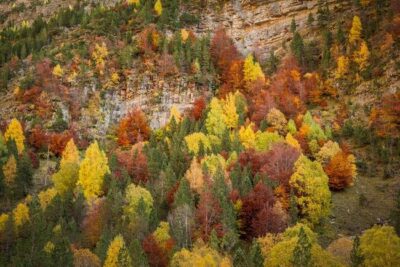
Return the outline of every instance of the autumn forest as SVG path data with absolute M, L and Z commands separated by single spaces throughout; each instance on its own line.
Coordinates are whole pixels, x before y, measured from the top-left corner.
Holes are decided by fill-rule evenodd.
M 400 2 L 396 0 L 312 0 L 304 1 L 172 0 L 70 1 L 50 0 L 18 1 L 0 0 L 0 266 L 149 267 L 228 266 L 249 267 L 311 267 L 338 266 L 365 267 L 400 266 Z

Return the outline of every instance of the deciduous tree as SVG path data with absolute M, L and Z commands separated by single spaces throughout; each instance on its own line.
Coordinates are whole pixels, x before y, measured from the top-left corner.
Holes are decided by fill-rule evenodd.
M 337 190 L 341 190 L 352 185 L 353 185 L 355 179 L 357 174 L 356 168 L 355 159 L 354 155 L 341 151 L 340 151 L 330 159 L 329 163 L 325 167 L 324 169 L 329 178 L 329 185 L 331 189 Z
M 309 259 L 311 266 L 328 266 L 332 267 L 337 266 L 341 266 L 340 262 L 320 246 L 317 242 L 316 234 L 312 232 L 310 228 L 303 224 L 298 224 L 290 228 L 287 228 L 281 236 L 271 238 L 271 242 L 266 243 L 270 248 L 265 249 L 266 252 L 264 266 L 297 266 L 293 261 L 294 259 L 293 255 L 296 250 L 296 247 L 304 247 L 301 249 L 297 249 L 297 254 L 301 257 L 308 256 L 303 259 Z M 299 236 L 302 228 L 303 228 L 303 240 L 308 239 L 307 246 L 297 246 L 299 242 Z M 303 255 L 300 251 L 307 252 L 307 253 Z M 308 265 L 300 265 L 304 267 Z M 303 248 L 307 247 L 307 249 Z
M 123 208 L 124 213 L 127 218 L 131 221 L 135 221 L 136 216 L 144 216 L 148 217 L 153 208 L 153 198 L 149 191 L 144 188 L 140 186 L 136 186 L 135 184 L 131 184 L 126 188 L 125 197 L 126 204 Z M 139 214 L 137 213 L 139 205 L 143 205 L 143 214 Z
M 222 256 L 219 252 L 201 243 L 197 243 L 191 251 L 185 248 L 175 253 L 171 261 L 170 267 L 174 267 L 197 266 L 212 266 L 229 267 L 233 266 L 231 260 L 227 257 Z
M 250 239 L 254 237 L 259 237 L 264 235 L 268 232 L 278 233 L 284 230 L 286 223 L 285 216 L 276 209 L 274 209 L 275 201 L 272 190 L 268 188 L 260 181 L 249 194 L 243 200 L 243 202 L 239 217 L 241 222 L 241 229 L 245 238 Z
M 322 146 L 320 150 L 316 155 L 316 160 L 318 161 L 324 166 L 330 161 L 332 157 L 333 157 L 338 153 L 342 151 L 342 150 L 337 142 L 336 142 L 329 140 Z
M 68 192 L 72 192 L 74 189 L 76 185 L 79 175 L 79 165 L 75 163 L 65 163 L 60 169 L 60 170 L 53 175 L 52 178 L 53 183 L 55 188 L 60 196 L 64 196 Z
M 128 146 L 134 144 L 138 142 L 147 140 L 149 138 L 151 130 L 148 124 L 147 118 L 143 112 L 139 109 L 135 109 L 131 111 L 120 121 L 117 134 L 118 138 L 118 143 L 122 146 Z
M 9 187 L 11 187 L 15 185 L 15 181 L 17 172 L 17 163 L 15 158 L 14 155 L 10 155 L 10 156 L 6 162 L 2 167 L 2 169 L 4 176 L 4 183 Z
M 229 93 L 223 101 L 222 99 L 222 105 L 225 117 L 225 121 L 226 125 L 229 129 L 235 129 L 238 125 L 239 116 L 237 112 L 236 103 L 236 98 L 235 94 L 231 93 Z
M 247 149 L 256 147 L 256 134 L 253 129 L 254 125 L 255 124 L 251 123 L 246 126 L 241 126 L 241 128 L 239 130 L 239 138 L 243 146 Z
M 157 15 L 157 16 L 161 16 L 162 12 L 163 12 L 163 8 L 161 0 L 157 0 L 154 6 L 154 9 Z
M 94 247 L 100 239 L 102 233 L 104 229 L 106 218 L 105 219 L 106 213 L 105 201 L 104 198 L 97 200 L 89 206 L 86 214 L 82 222 L 82 226 L 81 227 L 84 239 L 85 244 L 89 245 L 90 247 Z
M 15 226 L 17 231 L 26 223 L 29 221 L 30 221 L 29 207 L 24 203 L 19 203 L 16 207 L 12 212 L 14 223 Z
M 221 137 L 225 131 L 227 127 L 226 124 L 226 120 L 225 116 L 220 100 L 215 97 L 211 99 L 211 101 L 209 106 L 210 110 L 207 115 L 206 121 L 205 122 L 206 128 L 208 133 L 211 134 Z
M 101 262 L 98 256 L 90 251 L 89 249 L 76 249 L 74 250 L 73 251 L 74 259 L 73 264 L 74 262 L 74 267 L 101 267 Z
M 185 174 L 185 178 L 189 181 L 190 188 L 195 191 L 199 193 L 200 193 L 203 188 L 204 184 L 204 177 L 201 166 L 198 162 L 198 160 L 194 157 L 191 163 L 190 167 Z
M 104 176 L 110 172 L 108 165 L 108 161 L 107 157 L 103 151 L 99 147 L 97 141 L 94 141 L 88 148 L 85 153 L 85 156 L 81 163 L 79 170 L 79 178 L 77 184 L 82 187 L 84 195 L 87 200 L 92 200 L 97 197 L 103 194 L 103 186 Z
M 40 205 L 42 210 L 45 211 L 48 206 L 50 205 L 57 193 L 56 189 L 52 188 L 49 188 L 46 190 L 41 191 L 38 195 Z
M 211 149 L 211 144 L 209 139 L 206 135 L 201 132 L 196 132 L 189 135 L 188 135 L 184 138 L 187 146 L 188 146 L 189 151 L 196 155 L 199 153 L 200 146 L 202 145 L 203 147 L 204 152 L 210 151 Z
M 353 18 L 352 25 L 349 35 L 349 40 L 350 44 L 354 44 L 355 43 L 361 39 L 362 29 L 362 24 L 360 19 L 358 16 L 354 16 Z
M 210 191 L 211 190 L 204 190 L 200 195 L 200 199 L 199 204 L 196 211 L 196 219 L 197 231 L 195 232 L 195 236 L 200 238 L 207 242 L 209 239 L 212 231 L 214 230 L 220 238 L 223 234 L 223 230 L 221 222 L 221 216 L 222 210 L 218 202 L 214 197 Z
M 53 72 L 52 72 L 54 76 L 62 78 L 60 77 L 62 77 L 64 73 L 62 67 L 61 68 L 60 64 L 58 64 L 53 68 Z
M 4 135 L 6 141 L 14 140 L 16 144 L 18 151 L 19 155 L 23 152 L 25 148 L 24 144 L 25 138 L 23 131 L 23 129 L 20 123 L 16 118 L 12 119 L 8 126 Z
M 354 60 L 358 65 L 360 70 L 362 71 L 366 69 L 368 65 L 368 61 L 370 56 L 370 54 L 367 43 L 364 41 L 362 41 L 360 47 L 360 49 L 354 53 Z
M 309 160 L 305 155 L 301 155 L 295 164 L 295 171 L 290 179 L 289 184 L 295 195 L 295 199 L 300 210 L 299 211 L 304 220 L 312 224 L 317 224 L 323 218 L 329 215 L 330 211 L 331 194 L 328 185 L 328 178 L 319 162 Z
M 260 171 L 267 174 L 269 178 L 279 182 L 281 184 L 288 190 L 289 180 L 294 171 L 294 167 L 295 163 L 300 156 L 300 152 L 296 149 L 284 143 L 278 143 L 273 145 L 271 150 L 268 151 L 265 155 L 265 159 L 264 164 Z
M 108 55 L 109 51 L 108 53 L 107 45 L 103 42 L 100 44 L 95 44 L 95 46 L 91 55 L 92 59 L 95 61 L 97 70 L 99 71 L 100 75 L 103 75 L 105 66 L 105 60 Z
M 400 266 L 400 238 L 396 234 L 394 228 L 390 226 L 375 226 L 370 229 L 366 230 L 362 235 L 360 239 L 360 248 L 361 254 L 364 259 L 363 266 L 369 267 L 388 266 Z
M 79 152 L 77 148 L 73 139 L 71 138 L 66 145 L 62 153 L 62 156 L 60 162 L 60 168 L 63 168 L 65 165 L 70 164 L 79 164 L 80 159 Z
M 195 120 L 199 120 L 202 117 L 203 113 L 204 109 L 205 111 L 206 103 L 204 97 L 199 97 L 201 98 L 198 98 L 194 101 L 193 106 L 191 112 L 191 118 L 192 116 Z
M 125 242 L 122 236 L 123 235 L 117 235 L 114 239 L 110 244 L 107 251 L 107 255 L 106 259 L 104 263 L 104 267 L 131 267 L 132 265 L 132 260 L 126 247 Z
M 340 79 L 341 79 L 345 78 L 349 71 L 349 59 L 345 56 L 340 56 L 337 61 L 337 68 L 335 72 L 335 78 Z
M 246 58 L 244 63 L 243 70 L 244 76 L 244 80 L 247 84 L 249 87 L 249 84 L 259 79 L 262 81 L 265 81 L 265 76 L 258 62 L 255 62 L 252 54 L 249 54 Z
M 284 114 L 279 110 L 275 108 L 272 108 L 268 113 L 266 117 L 266 120 L 269 125 L 269 126 L 273 127 L 273 130 L 275 130 L 284 135 L 286 133 L 286 129 L 287 121 Z

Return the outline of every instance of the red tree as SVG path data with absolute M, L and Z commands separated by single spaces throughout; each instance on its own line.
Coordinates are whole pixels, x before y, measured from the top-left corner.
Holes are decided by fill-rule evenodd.
M 118 130 L 117 132 L 119 145 L 124 146 L 128 146 L 144 140 L 148 139 L 150 135 L 150 128 L 148 124 L 147 119 L 144 113 L 140 109 L 136 109 L 131 111 L 120 121 Z
M 201 117 L 206 106 L 206 102 L 204 97 L 199 97 L 194 101 L 193 106 L 190 113 L 190 117 L 191 117 L 196 120 L 199 120 Z
M 222 210 L 217 201 L 209 190 L 204 190 L 200 196 L 200 200 L 196 212 L 196 219 L 198 227 L 197 230 L 196 235 L 201 238 L 206 242 L 208 241 L 212 230 L 216 230 L 217 236 L 222 237 L 223 235 L 223 230 L 222 225 L 220 221 L 220 218 Z
M 235 46 L 231 38 L 227 34 L 224 28 L 220 26 L 215 32 L 213 37 L 211 41 L 211 49 L 210 47 L 212 57 L 221 75 L 221 81 L 224 82 L 232 62 L 233 61 L 239 59 L 240 55 Z
M 238 161 L 242 168 L 243 167 L 249 167 L 251 171 L 253 176 L 254 176 L 261 171 L 261 168 L 265 165 L 266 153 L 267 152 L 257 152 L 253 149 L 250 149 L 240 153 Z
M 270 91 L 266 90 L 260 90 L 255 93 L 251 99 L 252 105 L 249 106 L 249 109 L 251 116 L 252 121 L 256 123 L 258 125 L 262 120 L 266 118 L 266 116 L 270 110 L 270 109 L 278 107 L 273 96 Z
M 254 93 L 250 95 L 250 101 L 252 104 L 250 107 L 251 118 L 257 123 L 264 119 L 269 110 L 273 107 L 276 107 L 289 117 L 294 117 L 299 113 L 305 111 L 305 102 L 308 98 L 308 94 L 301 76 L 301 71 L 294 57 L 288 57 L 283 61 L 274 77 L 273 78 L 269 88 L 250 89 Z
M 393 137 L 395 138 L 400 137 L 400 92 L 397 93 L 386 95 L 381 102 L 380 106 L 373 109 L 370 116 L 370 121 L 371 125 L 379 136 L 389 137 Z
M 99 240 L 102 233 L 105 222 L 104 218 L 105 212 L 105 203 L 104 199 L 100 199 L 92 204 L 89 208 L 83 221 L 81 226 L 84 237 L 85 243 L 89 246 L 94 247 Z
M 117 151 L 117 157 L 118 161 L 126 170 L 132 179 L 136 184 L 143 183 L 143 184 L 147 182 L 149 175 L 148 165 L 147 162 L 147 158 L 143 151 L 143 145 L 136 145 L 129 151 Z
M 62 133 L 52 133 L 48 135 L 48 142 L 49 150 L 57 156 L 60 156 L 64 150 L 65 147 L 69 140 L 73 137 L 71 133 L 69 131 L 65 131 Z
M 244 92 L 243 75 L 243 60 L 239 59 L 238 60 L 234 60 L 231 62 L 229 67 L 225 73 L 223 73 L 223 84 L 221 85 L 218 93 L 221 98 L 225 97 L 229 92 L 233 92 L 237 90 Z
M 48 140 L 48 138 L 46 132 L 42 129 L 40 125 L 36 125 L 31 131 L 29 136 L 28 141 L 31 146 L 37 150 L 39 150 L 47 146 Z
M 144 251 L 147 255 L 149 265 L 153 267 L 164 267 L 168 266 L 168 257 L 166 253 L 157 243 L 152 234 L 150 234 L 143 240 L 142 245 Z
M 247 196 L 243 200 L 243 205 L 239 215 L 239 217 L 242 223 L 241 228 L 243 232 L 243 237 L 246 239 L 250 239 L 254 237 L 258 237 L 264 235 L 268 232 L 276 233 L 284 230 L 286 225 L 282 216 L 275 211 L 274 206 L 275 202 L 273 193 L 271 189 L 261 182 L 259 182 Z
M 265 154 L 265 159 L 263 167 L 261 168 L 261 172 L 266 173 L 268 177 L 274 180 L 287 187 L 290 177 L 294 171 L 294 164 L 297 160 L 301 153 L 296 149 L 284 143 L 278 143 L 273 146 L 272 149 Z

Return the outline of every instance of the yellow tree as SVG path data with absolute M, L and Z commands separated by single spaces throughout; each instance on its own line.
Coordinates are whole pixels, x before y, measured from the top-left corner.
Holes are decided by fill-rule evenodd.
M 9 215 L 5 213 L 4 213 L 0 215 L 0 234 L 6 229 L 6 225 L 9 219 Z
M 341 148 L 340 148 L 338 143 L 330 140 L 325 143 L 316 155 L 316 160 L 320 162 L 320 163 L 324 165 L 330 161 L 332 157 L 334 157 L 337 153 L 342 152 Z
M 77 183 L 77 182 L 79 175 L 79 165 L 76 163 L 65 163 L 60 169 L 59 171 L 52 176 L 52 179 L 54 186 L 55 189 L 60 196 L 65 196 L 66 192 L 73 191 Z
M 210 110 L 207 115 L 207 117 L 205 123 L 207 131 L 210 134 L 217 135 L 215 136 L 221 137 L 227 128 L 226 123 L 226 119 L 221 103 L 219 99 L 215 97 L 213 97 L 211 101 L 209 106 Z
M 284 138 L 280 136 L 277 132 L 269 132 L 265 131 L 265 132 L 258 131 L 256 134 L 255 145 L 256 150 L 261 151 L 267 151 L 271 149 L 273 144 L 280 142 L 284 142 Z
M 120 77 L 118 73 L 117 72 L 113 72 L 111 76 L 111 81 L 114 85 L 118 85 L 120 80 Z
M 73 139 L 71 138 L 66 145 L 62 153 L 62 157 L 60 163 L 60 168 L 62 168 L 67 164 L 79 164 L 80 159 L 79 156 L 79 152 L 75 144 Z
M 222 105 L 225 117 L 226 126 L 231 129 L 233 129 L 237 127 L 239 118 L 236 107 L 236 95 L 231 93 L 229 93 L 226 97 L 226 99 L 222 100 Z
M 38 194 L 39 202 L 42 209 L 42 210 L 46 210 L 46 209 L 51 203 L 54 198 L 57 194 L 57 190 L 54 188 L 49 188 L 49 189 L 42 191 Z
M 215 155 L 216 154 L 210 154 L 212 155 L 208 155 L 201 160 L 201 164 L 203 168 L 207 168 L 206 169 L 212 178 L 216 173 L 219 168 L 220 168 L 223 170 L 225 170 L 226 164 L 226 162 L 224 158 L 219 154 Z
M 103 186 L 104 176 L 110 172 L 108 165 L 108 161 L 107 157 L 103 151 L 99 147 L 99 146 L 96 140 L 95 142 L 91 144 L 85 152 L 85 156 L 80 166 L 79 173 L 79 178 L 77 184 L 82 187 L 85 198 L 89 200 L 93 200 L 96 197 L 100 196 L 103 192 Z
M 140 4 L 140 0 L 127 0 L 127 3 L 131 5 L 136 5 Z
M 114 239 L 110 244 L 108 248 L 107 253 L 106 259 L 103 266 L 106 267 L 129 267 L 133 266 L 132 263 L 132 259 L 130 258 L 129 253 L 126 247 L 125 242 L 122 236 L 123 235 L 117 235 Z
M 241 142 L 246 149 L 253 148 L 255 147 L 256 143 L 256 134 L 253 129 L 254 125 L 255 124 L 251 123 L 246 126 L 242 126 L 239 131 L 239 138 Z
M 16 144 L 18 152 L 18 153 L 22 153 L 24 150 L 24 144 L 25 138 L 22 127 L 20 123 L 16 118 L 12 119 L 8 126 L 4 135 L 6 141 L 14 140 Z
M 282 134 L 283 134 L 286 132 L 286 128 L 287 122 L 285 115 L 279 110 L 275 108 L 272 108 L 268 113 L 266 117 L 266 120 L 270 126 L 272 126 L 274 129 L 275 130 Z
M 362 24 L 360 19 L 358 16 L 354 16 L 353 18 L 352 27 L 349 34 L 349 40 L 350 44 L 353 44 L 361 39 L 362 29 Z
M 163 249 L 166 250 L 168 245 L 168 242 L 171 238 L 170 233 L 169 235 L 170 230 L 170 226 L 168 222 L 162 221 L 159 224 L 159 225 L 155 231 L 153 232 L 153 236 L 158 245 Z
M 252 54 L 249 54 L 246 58 L 244 63 L 243 70 L 244 77 L 244 81 L 248 84 L 259 79 L 265 81 L 265 76 L 263 72 L 259 63 L 254 61 L 254 58 Z
M 173 105 L 170 110 L 170 113 L 169 122 L 171 122 L 173 118 L 177 124 L 178 123 L 182 120 L 182 116 L 178 108 L 174 105 Z
M 188 135 L 184 138 L 190 152 L 194 153 L 196 155 L 198 154 L 200 146 L 200 144 L 202 144 L 205 152 L 211 150 L 211 146 L 209 138 L 203 133 L 201 132 L 196 132 L 189 135 Z
M 289 182 L 290 186 L 294 193 L 296 202 L 298 206 L 302 218 L 313 225 L 319 223 L 321 219 L 329 215 L 330 211 L 331 194 L 329 190 L 328 182 L 328 178 L 319 162 L 309 160 L 305 155 L 301 155 L 295 164 L 295 171 L 291 177 Z
M 360 239 L 360 252 L 364 259 L 363 266 L 368 267 L 393 266 L 400 266 L 400 239 L 397 235 L 393 227 L 389 226 L 375 226 L 370 229 L 366 230 L 362 235 Z
M 187 43 L 186 42 L 189 37 L 189 31 L 183 28 L 182 30 L 181 28 L 181 38 L 183 43 Z
M 157 0 L 154 6 L 154 9 L 158 17 L 159 16 L 162 14 L 163 9 L 161 0 Z
M 126 188 L 125 197 L 126 204 L 123 209 L 125 216 L 129 217 L 133 219 L 138 215 L 137 210 L 140 204 L 140 202 L 143 202 L 144 207 L 143 214 L 138 214 L 141 216 L 149 216 L 153 208 L 153 198 L 150 192 L 146 189 L 140 186 L 136 186 L 135 184 L 131 184 Z
M 306 225 L 299 223 L 290 228 L 287 228 L 283 234 L 272 236 L 267 236 L 269 240 L 264 240 L 267 238 L 260 238 L 261 242 L 259 242 L 265 258 L 264 266 L 273 267 L 290 267 L 295 266 L 293 263 L 293 256 L 299 243 L 301 229 L 306 237 L 310 246 L 310 266 L 315 266 L 338 267 L 344 266 L 333 256 L 322 248 L 318 243 L 316 234 Z M 262 246 L 268 246 L 265 248 Z
M 175 253 L 171 261 L 170 266 L 173 267 L 199 266 L 211 266 L 228 267 L 233 266 L 231 260 L 227 257 L 222 256 L 219 252 L 207 246 L 200 242 L 198 242 L 191 251 L 185 248 Z
M 105 59 L 108 55 L 108 50 L 106 45 L 103 41 L 102 45 L 96 44 L 91 56 L 93 57 L 91 58 L 95 61 L 97 69 L 98 69 L 100 74 L 103 75 L 103 71 L 105 67 Z
M 370 56 L 370 54 L 367 43 L 364 41 L 362 41 L 360 47 L 360 49 L 354 53 L 354 62 L 355 62 L 359 65 L 359 69 L 361 70 L 365 70 L 368 65 L 368 61 Z
M 21 203 L 17 205 L 17 206 L 13 211 L 13 217 L 15 226 L 17 230 L 22 226 L 29 221 L 30 221 L 29 213 L 29 209 L 27 205 L 25 203 Z
M 54 76 L 61 77 L 62 77 L 64 72 L 63 71 L 62 66 L 61 68 L 60 64 L 58 64 L 53 68 L 53 72 L 52 72 Z
M 335 78 L 340 79 L 345 78 L 345 75 L 348 74 L 349 70 L 349 59 L 345 56 L 340 56 L 337 61 L 337 68 L 335 72 Z
M 301 147 L 298 141 L 294 138 L 290 132 L 286 135 L 285 139 L 286 143 L 295 148 L 299 150 L 301 150 Z
M 10 186 L 14 185 L 17 171 L 17 166 L 16 161 L 14 155 L 11 155 L 7 161 L 3 166 L 2 168 L 4 176 L 4 181 L 6 185 L 10 187 Z
M 200 193 L 204 185 L 204 178 L 201 166 L 198 162 L 196 158 L 197 157 L 194 157 L 189 168 L 186 172 L 185 174 L 185 178 L 189 181 L 190 188 L 195 191 L 199 193 Z

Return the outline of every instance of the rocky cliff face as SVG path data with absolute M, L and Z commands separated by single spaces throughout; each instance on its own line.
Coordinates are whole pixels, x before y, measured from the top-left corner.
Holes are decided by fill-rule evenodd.
M 301 0 L 231 0 L 225 4 L 221 10 L 216 10 L 215 5 L 209 4 L 206 12 L 202 12 L 201 23 L 194 30 L 201 33 L 212 31 L 221 25 L 226 28 L 241 52 L 245 54 L 250 52 L 254 52 L 262 58 L 265 58 L 271 50 L 282 53 L 282 44 L 291 39 L 290 26 L 293 17 L 295 18 L 299 31 L 305 35 L 312 32 L 312 28 L 307 27 L 307 20 L 310 13 L 312 13 L 315 19 L 318 8 L 318 0 L 303 1 Z M 346 0 L 327 0 L 328 4 L 333 16 L 343 15 L 349 8 L 350 1 Z
M 220 9 L 215 9 L 216 4 L 210 1 L 206 9 L 201 12 L 200 24 L 193 29 L 196 33 L 201 34 L 212 32 L 221 25 L 226 28 L 228 33 L 232 37 L 240 51 L 244 54 L 254 51 L 260 60 L 266 58 L 271 50 L 278 54 L 283 54 L 282 44 L 291 40 L 290 25 L 293 17 L 295 18 L 298 29 L 304 36 L 311 36 L 313 28 L 307 25 L 307 18 L 311 12 L 317 18 L 318 0 L 303 1 L 299 0 L 230 0 Z M 170 107 L 175 104 L 181 111 L 190 106 L 198 95 L 208 94 L 211 90 L 205 86 L 201 88 L 187 78 L 178 75 L 165 80 L 157 77 L 156 73 L 133 73 L 127 77 L 126 85 L 111 92 L 106 93 L 101 104 L 101 111 L 103 119 L 95 125 L 88 123 L 82 123 L 104 133 L 111 124 L 116 122 L 132 108 L 139 106 L 150 116 L 152 127 L 156 128 L 163 124 L 167 121 Z M 26 12 L 40 11 L 42 16 L 47 17 L 50 11 L 66 6 L 66 4 L 55 6 L 59 1 L 53 1 L 41 9 L 28 8 L 18 16 L 9 18 L 17 21 L 27 17 Z M 332 12 L 332 16 L 342 16 L 349 8 L 350 0 L 328 0 L 329 7 Z M 87 83 L 84 90 L 88 94 L 95 93 L 94 84 Z M 66 108 L 60 103 L 64 115 L 67 120 L 69 116 Z M 6 109 L 2 109 L 1 115 L 7 118 L 10 113 Z M 106 5 L 115 5 L 115 0 L 101 1 Z M 28 2 L 24 0 L 17 0 L 17 4 L 23 3 L 28 6 Z M 9 4 L 3 11 L 11 12 L 12 8 Z M 7 105 L 12 106 L 12 98 L 9 93 L 10 101 L 7 101 Z M 90 0 L 95 4 L 98 0 Z M 84 115 L 82 120 L 86 120 Z

